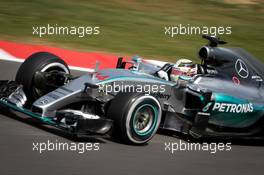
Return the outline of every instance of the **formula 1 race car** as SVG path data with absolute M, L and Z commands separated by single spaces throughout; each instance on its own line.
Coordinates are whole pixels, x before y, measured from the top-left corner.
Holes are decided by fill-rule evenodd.
M 205 39 L 209 40 L 209 44 L 201 48 L 199 52 L 202 64 L 194 64 L 189 61 L 184 60 L 179 64 L 166 63 L 155 61 L 149 62 L 136 57 L 129 61 L 125 61 L 121 58 L 118 59 L 116 69 L 110 69 L 98 70 L 98 64 L 93 72 L 86 73 L 79 77 L 74 77 L 64 61 L 51 53 L 41 52 L 31 55 L 20 67 L 17 73 L 15 81 L 0 81 L 0 104 L 8 109 L 19 112 L 40 120 L 44 123 L 78 135 L 98 135 L 110 134 L 119 138 L 126 143 L 141 144 L 148 142 L 155 134 L 158 128 L 168 129 L 190 135 L 196 138 L 207 137 L 259 137 L 263 136 L 264 104 L 263 64 L 241 48 L 222 48 L 217 45 L 226 43 L 218 38 L 204 35 Z M 190 69 L 191 73 L 186 72 L 186 67 Z M 180 71 L 181 73 L 174 77 Z

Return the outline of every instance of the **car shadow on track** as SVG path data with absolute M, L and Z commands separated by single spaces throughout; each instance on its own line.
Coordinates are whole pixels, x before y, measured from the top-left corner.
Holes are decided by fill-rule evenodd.
M 76 142 L 81 142 L 100 143 L 107 143 L 101 139 L 103 139 L 103 137 L 98 138 L 98 136 L 96 137 L 92 136 L 94 137 L 85 136 L 79 137 L 75 135 L 56 128 L 42 123 L 42 122 L 35 119 L 29 117 L 25 117 L 21 115 L 17 115 L 16 113 L 6 110 L 5 108 L 3 111 L 1 107 L 0 110 L 0 114 L 4 116 L 20 122 L 27 124 L 31 126 L 45 131 L 50 133 L 64 138 L 71 141 Z
M 119 140 L 115 138 L 107 136 L 106 137 L 98 136 L 87 136 L 77 137 L 76 135 L 72 134 L 66 132 L 51 126 L 43 124 L 42 122 L 35 119 L 18 115 L 13 112 L 6 110 L 2 110 L 2 108 L 0 108 L 0 114 L 4 116 L 23 123 L 27 124 L 31 126 L 42 130 L 50 133 L 64 138 L 74 142 L 82 142 L 99 143 L 103 143 L 101 144 L 107 143 L 106 141 L 114 142 L 120 144 L 124 144 Z M 231 143 L 232 145 L 249 146 L 264 146 L 264 138 L 258 139 L 247 138 L 243 139 L 231 138 L 226 139 L 210 138 L 196 139 L 188 135 L 182 134 L 178 132 L 166 130 L 160 130 L 162 129 L 158 130 L 158 134 L 178 139 L 182 140 L 186 142 L 199 143 Z M 149 144 L 147 143 L 143 145 L 140 146 L 146 146 Z
M 109 135 L 105 136 L 98 135 L 94 136 L 95 135 L 89 136 L 82 136 L 80 137 L 73 134 L 71 134 L 59 129 L 43 123 L 37 119 L 31 118 L 23 114 L 17 114 L 14 112 L 8 110 L 3 107 L 0 107 L 0 114 L 5 117 L 11 118 L 12 119 L 26 124 L 44 131 L 50 133 L 64 138 L 71 141 L 76 142 L 80 142 L 99 143 L 104 144 L 112 142 L 119 144 L 124 145 L 124 143 L 118 139 L 110 136 Z M 149 144 L 147 143 L 139 146 L 146 146 Z
M 186 142 L 199 143 L 231 143 L 232 145 L 245 146 L 257 146 L 261 147 L 264 146 L 264 138 L 242 138 L 244 139 L 238 138 L 202 138 L 198 139 L 194 138 L 189 135 L 186 135 L 178 132 L 166 130 L 159 130 L 157 134 L 164 135 L 182 140 Z

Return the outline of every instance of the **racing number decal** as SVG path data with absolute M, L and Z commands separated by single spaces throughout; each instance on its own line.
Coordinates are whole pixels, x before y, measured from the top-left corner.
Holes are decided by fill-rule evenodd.
M 108 76 L 104 76 L 100 73 L 96 73 L 96 78 L 99 80 L 104 80 L 110 77 Z

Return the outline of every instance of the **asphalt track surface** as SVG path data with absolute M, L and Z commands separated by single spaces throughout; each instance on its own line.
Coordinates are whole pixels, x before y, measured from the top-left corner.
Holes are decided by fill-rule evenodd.
M 177 151 L 172 154 L 165 150 L 165 143 L 171 142 L 180 143 L 179 137 L 165 134 L 157 134 L 146 146 L 130 146 L 118 143 L 110 138 L 85 138 L 77 140 L 73 139 L 68 135 L 53 129 L 41 126 L 38 122 L 27 119 L 21 119 L 13 114 L 7 113 L 0 109 L 0 174 L 3 175 L 15 174 L 20 175 L 36 175 L 67 174 L 71 175 L 84 174 L 90 175 L 95 174 L 116 174 L 129 175 L 166 174 L 168 175 L 175 174 L 179 175 L 192 174 L 216 175 L 221 174 L 237 174 L 241 175 L 246 174 L 263 174 L 264 156 L 264 147 L 262 141 L 237 141 L 232 144 L 232 150 L 219 152 L 211 154 L 207 151 Z M 69 143 L 73 142 L 100 143 L 100 151 L 87 151 L 81 155 L 75 151 L 52 151 L 40 153 L 33 150 L 33 143 L 40 142 L 46 142 L 49 140 L 55 142 L 65 142 Z M 0 61 L 0 79 L 13 79 L 19 63 Z

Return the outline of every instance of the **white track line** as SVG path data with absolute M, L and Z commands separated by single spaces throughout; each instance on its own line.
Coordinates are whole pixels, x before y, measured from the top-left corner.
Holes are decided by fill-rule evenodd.
M 21 63 L 24 62 L 24 59 L 17 58 L 5 51 L 6 50 L 0 49 L 0 60 L 15 62 Z M 69 66 L 70 69 L 73 70 L 88 72 L 93 72 L 94 70 L 95 69 L 85 68 L 73 66 Z

